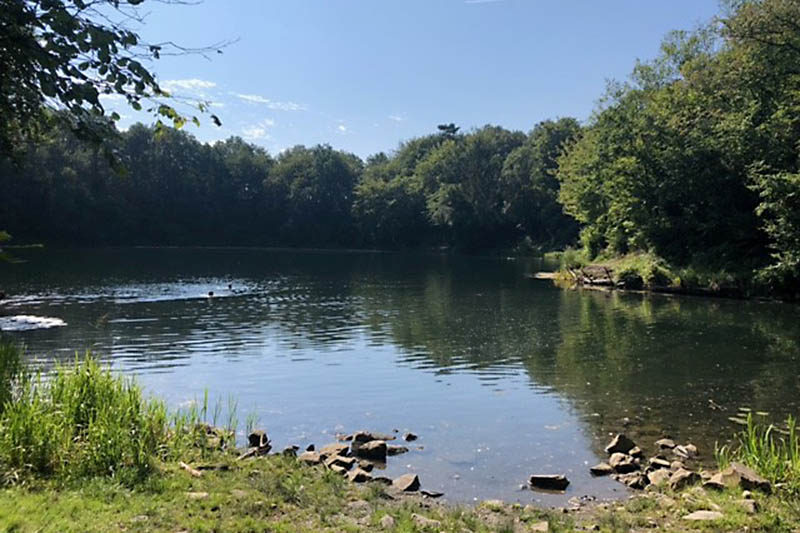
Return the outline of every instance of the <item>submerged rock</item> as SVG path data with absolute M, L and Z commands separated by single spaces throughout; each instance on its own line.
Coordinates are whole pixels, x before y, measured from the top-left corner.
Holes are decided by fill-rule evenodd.
M 405 441 L 410 442 L 414 441 L 418 439 L 417 435 L 411 432 L 407 432 L 403 437 Z
M 620 453 L 624 453 L 626 454 L 637 445 L 635 443 L 623 434 L 617 434 L 607 446 L 606 445 L 605 451 L 609 454 Z
M 408 448 L 404 446 L 394 445 L 387 445 L 387 455 L 392 456 L 400 455 L 409 452 Z
M 566 489 L 570 482 L 564 475 L 545 475 L 541 474 L 537 475 L 530 475 L 529 482 L 530 487 L 534 489 L 562 491 Z

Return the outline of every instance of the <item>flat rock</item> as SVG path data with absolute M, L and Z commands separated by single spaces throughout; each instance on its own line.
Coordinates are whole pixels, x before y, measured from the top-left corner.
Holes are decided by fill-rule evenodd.
M 616 476 L 617 481 L 624 484 L 630 488 L 640 490 L 644 489 L 649 483 L 649 479 L 645 475 L 640 472 L 632 472 L 634 473 L 622 474 Z
M 393 529 L 395 526 L 395 520 L 392 516 L 388 515 L 384 515 L 379 522 L 382 528 L 385 529 Z
M 643 450 L 637 446 L 634 446 L 630 451 L 629 449 L 628 455 L 629 455 L 636 458 L 641 458 L 643 455 Z
M 208 492 L 187 492 L 186 494 L 187 498 L 188 498 L 192 500 L 199 500 L 206 499 L 210 496 Z
M 658 486 L 662 485 L 668 482 L 671 476 L 671 474 L 668 470 L 664 469 L 659 469 L 652 471 L 647 474 L 648 481 L 653 485 Z
M 713 475 L 707 483 L 716 488 L 732 488 L 739 487 L 745 490 L 759 490 L 766 493 L 771 493 L 771 485 L 767 480 L 748 467 L 739 463 L 733 463 L 725 469 Z
M 545 490 L 551 490 L 562 491 L 566 489 L 569 484 L 569 480 L 563 475 L 531 475 L 529 479 L 529 484 L 531 488 Z
M 606 453 L 610 454 L 619 453 L 627 453 L 637 445 L 631 440 L 623 434 L 617 434 L 612 440 L 605 448 Z
M 680 461 L 672 461 L 670 464 L 670 469 L 674 471 L 675 471 L 686 468 L 684 463 Z
M 663 438 L 656 441 L 655 444 L 658 448 L 663 449 L 673 449 L 676 447 L 676 443 L 671 439 L 667 438 Z
M 698 455 L 698 451 L 696 447 L 692 444 L 686 444 L 677 446 L 673 449 L 673 453 L 678 456 L 684 459 L 690 459 L 695 457 Z
M 442 492 L 435 491 L 421 490 L 419 493 L 425 497 L 434 499 L 442 497 L 445 494 Z
M 680 490 L 690 485 L 696 484 L 701 479 L 698 473 L 684 469 L 681 469 L 671 474 L 669 481 L 670 488 L 674 490 Z
M 629 473 L 639 469 L 638 465 L 634 462 L 634 458 L 627 454 L 616 452 L 618 453 L 613 453 L 609 459 L 608 463 L 617 473 Z
M 724 515 L 721 512 L 715 511 L 704 510 L 700 510 L 681 517 L 685 520 L 696 521 L 710 521 L 722 519 Z
M 546 520 L 532 524 L 530 530 L 531 532 L 542 533 L 549 533 L 549 524 Z
M 337 464 L 332 464 L 328 467 L 331 471 L 342 475 L 346 475 L 348 471 L 348 469 L 344 467 Z
M 347 476 L 349 481 L 356 483 L 362 483 L 371 480 L 371 475 L 367 472 L 362 469 L 358 467 L 349 472 Z
M 331 468 L 333 465 L 337 465 L 349 470 L 355 462 L 355 458 L 350 457 L 336 456 L 330 456 L 324 460 L 325 467 Z
M 392 486 L 397 489 L 404 492 L 411 492 L 419 490 L 420 486 L 420 482 L 418 476 L 415 474 L 406 474 L 397 478 L 392 481 Z
M 374 460 L 385 461 L 387 456 L 388 450 L 386 442 L 382 440 L 372 440 L 364 443 L 360 443 L 354 439 L 351 447 L 353 454 L 359 457 Z
M 668 460 L 657 457 L 653 457 L 649 459 L 649 463 L 652 468 L 659 469 L 670 469 L 671 464 Z
M 613 467 L 607 463 L 600 463 L 590 468 L 590 473 L 594 476 L 604 476 L 612 474 L 614 471 Z
M 319 453 L 311 451 L 306 451 L 308 452 L 304 452 L 297 457 L 298 460 L 308 464 L 314 465 L 322 463 L 322 458 Z
M 332 443 L 323 447 L 318 451 L 319 455 L 323 457 L 340 456 L 346 456 L 350 447 L 348 444 L 340 443 Z

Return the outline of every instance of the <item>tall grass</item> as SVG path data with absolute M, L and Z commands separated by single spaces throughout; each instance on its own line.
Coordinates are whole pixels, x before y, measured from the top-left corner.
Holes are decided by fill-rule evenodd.
M 745 427 L 738 435 L 735 447 L 724 446 L 716 450 L 716 458 L 721 467 L 734 461 L 738 461 L 752 468 L 773 483 L 784 483 L 791 492 L 800 494 L 800 439 L 796 419 L 791 416 L 787 418 L 786 426 L 782 428 L 771 424 L 767 425 L 755 422 L 751 414 L 748 414 Z
M 17 377 L 21 371 L 21 350 L 14 344 L 8 340 L 0 338 L 0 413 L 2 413 L 4 405 L 11 400 L 14 385 Z
M 47 378 L 27 373 L 18 366 L 5 382 L 8 398 L 0 415 L 0 469 L 7 484 L 31 478 L 54 478 L 66 480 L 100 476 L 111 476 L 126 484 L 134 484 L 144 479 L 156 468 L 158 462 L 181 457 L 191 449 L 218 448 L 231 441 L 230 431 L 219 431 L 201 422 L 207 413 L 207 396 L 202 411 L 195 409 L 170 415 L 163 401 L 147 397 L 132 378 L 114 375 L 88 353 L 74 364 L 58 366 Z M 235 414 L 229 414 L 229 424 L 235 423 Z M 2 346 L 12 354 L 17 348 Z M 228 406 L 235 410 L 235 403 Z

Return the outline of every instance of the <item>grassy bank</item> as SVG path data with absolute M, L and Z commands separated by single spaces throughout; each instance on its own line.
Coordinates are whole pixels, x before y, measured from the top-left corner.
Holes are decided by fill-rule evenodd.
M 207 425 L 208 410 L 202 407 L 181 413 L 170 413 L 159 400 L 146 398 L 133 381 L 113 375 L 90 357 L 59 369 L 46 379 L 22 372 L 17 349 L 7 345 L 0 348 L 6 366 L 1 367 L 6 395 L 0 411 L 0 467 L 3 475 L 0 493 L 0 531 L 34 532 L 47 531 L 152 531 L 156 532 L 201 531 L 282 532 L 309 531 L 436 531 L 459 532 L 575 531 L 586 530 L 613 532 L 659 528 L 670 530 L 797 532 L 800 524 L 800 447 L 792 420 L 786 428 L 760 427 L 752 422 L 741 435 L 739 446 L 718 450 L 719 462 L 741 461 L 754 467 L 774 484 L 772 494 L 754 493 L 756 512 L 741 505 L 741 490 L 709 491 L 698 486 L 679 492 L 659 488 L 642 492 L 631 500 L 604 503 L 590 502 L 553 510 L 490 501 L 467 507 L 449 505 L 375 481 L 356 484 L 322 465 L 308 466 L 291 455 L 275 454 L 241 459 L 232 432 Z M 691 522 L 682 517 L 699 509 L 719 511 L 722 517 L 712 522 Z
M 559 280 L 566 285 L 575 284 L 592 287 L 611 287 L 619 289 L 742 298 L 771 296 L 786 299 L 796 299 L 797 295 L 775 290 L 766 282 L 760 279 L 756 268 L 746 264 L 721 266 L 705 265 L 676 266 L 653 254 L 641 252 L 615 256 L 602 255 L 590 260 L 584 250 L 569 249 L 562 252 L 553 252 L 545 256 L 551 260 L 559 260 Z

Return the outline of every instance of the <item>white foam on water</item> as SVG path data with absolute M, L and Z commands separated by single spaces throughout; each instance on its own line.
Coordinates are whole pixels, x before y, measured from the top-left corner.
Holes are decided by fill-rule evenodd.
M 66 322 L 60 318 L 29 315 L 16 315 L 14 316 L 0 317 L 0 330 L 7 331 L 22 331 L 38 329 L 50 329 L 48 328 L 67 326 Z

